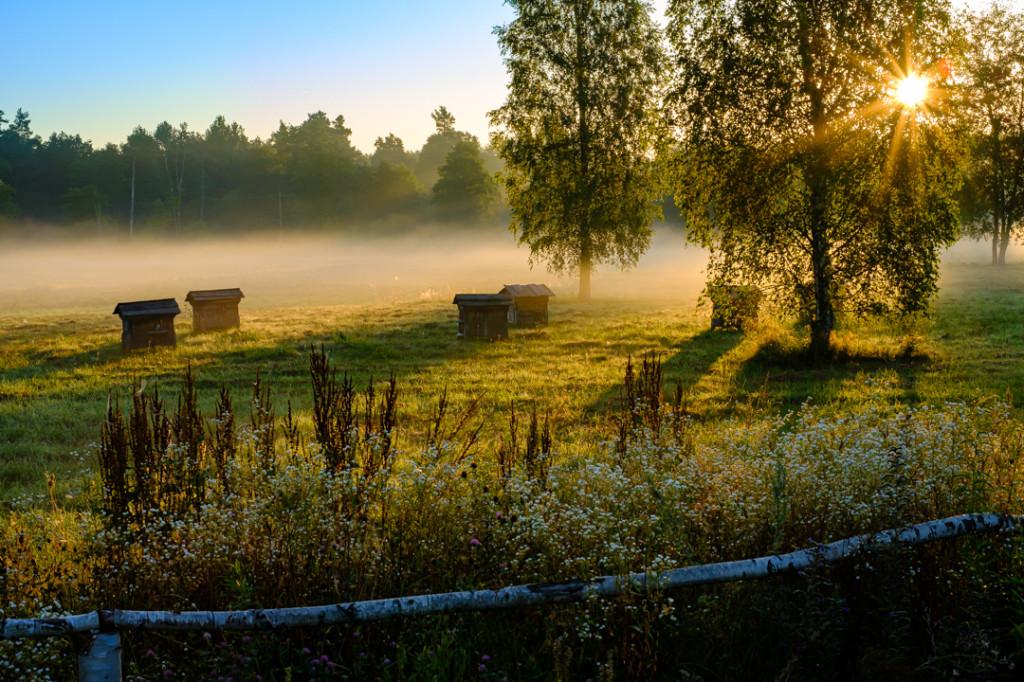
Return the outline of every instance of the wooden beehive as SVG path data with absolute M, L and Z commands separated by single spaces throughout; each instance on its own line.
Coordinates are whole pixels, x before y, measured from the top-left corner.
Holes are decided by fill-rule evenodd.
M 452 302 L 458 306 L 459 314 L 459 325 L 458 338 L 470 338 L 499 339 L 508 337 L 508 319 L 509 309 L 513 304 L 513 296 L 502 294 L 457 294 Z
M 175 298 L 153 300 L 118 303 L 113 312 L 120 317 L 122 324 L 122 352 L 156 346 L 176 346 L 174 319 L 181 312 Z
M 712 303 L 712 310 L 711 329 L 739 329 L 747 322 L 756 322 L 758 318 L 758 309 L 762 295 L 757 287 L 742 285 L 720 285 L 709 286 L 707 294 Z
M 191 305 L 193 312 L 193 332 L 202 332 L 226 329 L 240 326 L 238 305 L 244 295 L 239 288 L 232 289 L 198 290 L 187 292 L 186 301 Z
M 545 284 L 527 284 L 525 285 L 505 285 L 500 293 L 513 296 L 513 305 L 509 310 L 508 319 L 511 324 L 524 328 L 548 324 L 548 299 L 555 295 Z

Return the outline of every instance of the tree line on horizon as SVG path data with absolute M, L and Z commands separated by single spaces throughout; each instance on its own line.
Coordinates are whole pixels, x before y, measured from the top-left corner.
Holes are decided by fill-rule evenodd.
M 266 140 L 249 138 L 242 126 L 219 115 L 203 133 L 191 130 L 187 124 L 160 123 L 151 131 L 138 125 L 123 143 L 96 148 L 78 134 L 54 133 L 44 140 L 32 132 L 29 114 L 19 108 L 10 121 L 0 110 L 0 226 L 17 227 L 35 224 L 71 225 L 80 232 L 105 235 L 178 234 L 205 231 L 283 229 L 334 226 L 349 221 L 383 221 L 403 225 L 431 220 L 462 221 L 492 217 L 503 209 L 495 174 L 502 162 L 473 135 L 456 129 L 453 114 L 443 105 L 431 113 L 436 128 L 419 151 L 409 151 L 395 134 L 377 138 L 373 154 L 364 154 L 352 145 L 343 115 L 332 119 L 322 111 L 309 114 L 300 125 L 283 123 Z

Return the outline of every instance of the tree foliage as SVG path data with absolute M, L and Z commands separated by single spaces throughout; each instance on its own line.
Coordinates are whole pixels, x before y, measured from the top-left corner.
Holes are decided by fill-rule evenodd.
M 312 220 L 314 216 L 336 218 L 351 210 L 359 188 L 357 184 L 358 169 L 364 160 L 360 152 L 353 147 L 350 140 L 351 130 L 344 125 L 344 116 L 338 116 L 332 120 L 322 111 L 310 114 L 300 126 L 287 126 L 283 122 L 271 138 L 289 181 L 290 193 L 304 197 L 299 209 L 304 220 Z
M 1010 11 L 1004 5 L 992 4 L 987 10 L 967 16 L 969 31 L 968 49 L 964 60 L 967 110 L 971 126 L 971 164 L 964 194 L 963 214 L 965 229 L 969 235 L 992 240 L 992 264 L 1005 264 L 1006 250 L 1012 238 L 1024 234 L 1024 93 L 1024 15 Z
M 13 218 L 17 216 L 20 210 L 14 199 L 14 189 L 2 180 L 0 180 L 0 218 Z
M 422 207 L 426 200 L 427 193 L 406 165 L 394 165 L 384 160 L 372 170 L 367 191 L 364 197 L 364 209 L 369 216 L 385 218 L 413 214 Z
M 953 39 L 948 7 L 943 0 L 734 0 L 674 0 L 670 5 L 670 38 L 678 58 L 679 86 L 674 95 L 686 141 L 674 165 L 676 198 L 685 214 L 690 237 L 711 250 L 711 284 L 739 283 L 756 285 L 777 302 L 800 309 L 810 320 L 812 352 L 817 360 L 827 358 L 837 313 L 915 312 L 924 310 L 936 285 L 939 250 L 957 237 L 956 193 L 961 152 L 954 136 L 945 135 L 943 111 L 935 105 Z M 903 106 L 892 97 L 897 79 L 915 72 L 929 73 L 931 99 L 919 107 Z
M 449 219 L 476 218 L 485 215 L 492 210 L 498 197 L 497 187 L 491 174 L 485 169 L 479 144 L 474 141 L 458 141 L 447 156 L 444 164 L 439 170 L 439 178 L 433 189 L 433 199 L 442 217 Z
M 479 146 L 479 142 L 476 137 L 466 132 L 455 130 L 455 116 L 449 112 L 446 107 L 442 106 L 432 112 L 431 116 L 435 124 L 435 133 L 430 135 L 417 155 L 413 169 L 416 176 L 423 187 L 432 188 L 439 178 L 439 172 L 448 155 L 454 148 L 457 143 L 462 141 L 471 142 Z
M 660 193 L 659 175 L 654 160 L 659 137 L 660 85 L 664 65 L 660 33 L 651 18 L 651 5 L 639 0 L 508 0 L 518 18 L 496 31 L 511 81 L 505 105 L 491 113 L 493 146 L 506 165 L 503 180 L 512 217 L 511 228 L 521 243 L 529 245 L 533 258 L 544 260 L 553 271 L 580 273 L 580 299 L 590 298 L 590 273 L 595 264 L 605 262 L 629 268 L 649 246 L 653 220 L 661 214 L 654 201 Z
M 403 141 L 393 133 L 389 133 L 386 138 L 376 138 L 375 143 L 375 150 L 371 158 L 371 163 L 376 166 L 386 162 L 394 166 L 404 165 L 408 167 L 411 163 L 411 156 L 405 149 Z

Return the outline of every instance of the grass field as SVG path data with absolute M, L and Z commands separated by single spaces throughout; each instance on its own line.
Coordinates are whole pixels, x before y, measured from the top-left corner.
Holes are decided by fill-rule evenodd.
M 1021 513 L 1024 373 L 1024 267 L 947 262 L 933 315 L 908 332 L 880 322 L 845 321 L 837 335 L 840 362 L 812 368 L 800 359 L 801 330 L 768 317 L 746 332 L 710 332 L 708 311 L 699 306 L 701 256 L 666 238 L 634 274 L 599 274 L 594 303 L 575 303 L 572 283 L 529 272 L 520 253 L 501 243 L 468 253 L 428 240 L 385 253 L 321 240 L 296 246 L 204 244 L 170 248 L 112 278 L 122 257 L 84 246 L 77 259 L 97 264 L 73 277 L 74 261 L 26 251 L 0 292 L 0 494 L 9 511 L 8 541 L 27 536 L 32 547 L 8 553 L 2 588 L 9 616 L 119 605 L 136 608 L 239 608 L 325 602 L 594 575 L 758 555 L 946 514 L 974 511 Z M 995 677 L 1022 662 L 1024 606 L 1020 543 L 968 541 L 945 548 L 860 561 L 816 576 L 658 597 L 511 616 L 485 616 L 282 637 L 259 645 L 225 637 L 225 650 L 268 662 L 262 679 L 290 679 L 305 649 L 348 655 L 346 666 L 309 672 L 312 679 L 537 679 L 593 677 L 759 679 L 786 670 L 802 679 L 845 677 L 934 679 L 972 673 Z M 103 530 L 97 448 L 110 394 L 127 408 L 133 387 L 150 396 L 157 388 L 172 412 L 186 366 L 196 373 L 199 411 L 210 418 L 221 386 L 230 388 L 240 442 L 237 468 L 208 481 L 206 504 L 165 527 L 139 516 L 127 528 Z M 339 479 L 327 474 L 315 440 L 308 354 L 319 347 L 359 388 L 394 373 L 399 393 L 395 460 L 375 478 Z M 192 334 L 187 313 L 177 319 L 178 347 L 122 356 L 114 303 L 220 286 L 242 286 L 242 328 L 223 334 Z M 556 291 L 547 328 L 513 331 L 508 341 L 473 343 L 456 339 L 455 291 L 496 291 L 502 283 L 548 281 Z M 623 436 L 623 371 L 651 352 L 661 361 L 667 402 L 678 384 L 681 403 Z M 140 638 L 127 644 L 138 678 L 198 679 L 200 665 L 223 673 L 228 661 L 211 647 L 192 668 L 181 659 L 181 646 L 204 647 L 203 641 Z M 279 426 L 290 405 L 300 432 L 296 448 L 278 432 L 276 464 L 261 472 L 246 432 L 256 372 L 269 387 Z M 508 419 L 514 403 L 522 433 L 533 405 L 550 424 L 554 452 L 542 475 L 519 464 L 504 474 L 498 453 L 509 448 Z M 465 460 L 428 441 L 438 397 L 446 390 L 455 411 L 480 401 L 467 432 L 479 425 L 480 437 Z M 53 649 L 0 649 L 0 669 L 16 655 L 46 659 Z M 119 537 L 125 553 L 112 557 L 110 537 Z
M 280 412 L 291 402 L 304 428 L 309 428 L 308 350 L 323 344 L 338 369 L 352 373 L 358 384 L 396 372 L 401 389 L 401 437 L 415 447 L 440 389 L 446 385 L 456 405 L 480 398 L 484 412 L 500 423 L 510 401 L 533 403 L 550 414 L 565 452 L 584 451 L 619 392 L 626 359 L 653 351 L 662 359 L 668 392 L 680 382 L 688 411 L 707 419 L 754 411 L 791 411 L 809 400 L 838 409 L 870 398 L 910 405 L 976 399 L 985 394 L 1024 396 L 1024 269 L 1020 264 L 997 269 L 981 264 L 947 265 L 932 318 L 920 322 L 911 337 L 883 323 L 849 322 L 837 335 L 846 360 L 833 366 L 811 368 L 785 351 L 799 342 L 797 332 L 771 321 L 746 334 L 708 331 L 708 310 L 697 307 L 701 283 L 691 255 L 684 262 L 691 270 L 673 279 L 672 264 L 663 259 L 636 275 L 609 274 L 603 284 L 612 291 L 590 305 L 574 303 L 572 281 L 557 281 L 549 328 L 515 331 L 505 343 L 464 343 L 456 338 L 457 314 L 451 300 L 452 291 L 485 291 L 502 277 L 535 277 L 539 274 L 508 268 L 487 279 L 489 263 L 473 266 L 463 282 L 447 283 L 436 273 L 425 273 L 425 281 L 382 291 L 384 284 L 367 286 L 366 252 L 359 255 L 364 272 L 325 275 L 336 265 L 323 256 L 306 267 L 281 268 L 297 278 L 286 286 L 280 278 L 242 270 L 252 253 L 245 249 L 221 267 L 237 273 L 191 286 L 180 273 L 167 282 L 152 273 L 141 289 L 144 296 L 176 295 L 184 313 L 177 318 L 178 348 L 122 356 L 114 302 L 138 298 L 135 287 L 118 278 L 99 293 L 96 285 L 53 286 L 53 303 L 41 283 L 0 293 L 0 298 L 0 412 L 0 495 L 7 499 L 45 490 L 46 473 L 56 474 L 61 485 L 72 485 L 78 460 L 69 453 L 84 453 L 96 442 L 108 394 L 127 391 L 134 380 L 174 390 L 184 366 L 190 362 L 198 375 L 203 408 L 210 410 L 220 384 L 228 384 L 241 407 L 258 369 L 268 381 Z M 245 279 L 241 329 L 224 334 L 192 334 L 184 292 L 191 288 L 225 286 Z M 282 305 L 289 292 L 296 298 L 313 295 L 316 304 Z M 132 275 L 160 270 L 160 256 Z M 98 265 L 96 279 L 103 282 L 104 265 Z M 293 264 L 301 260 L 296 250 L 288 254 Z M 208 263 L 193 266 L 209 273 Z M 472 252 L 466 260 L 481 263 Z

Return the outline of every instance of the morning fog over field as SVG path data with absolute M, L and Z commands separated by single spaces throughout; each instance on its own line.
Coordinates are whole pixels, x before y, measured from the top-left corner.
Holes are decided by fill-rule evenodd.
M 516 245 L 511 235 L 492 224 L 443 230 L 430 228 L 378 237 L 360 237 L 355 229 L 332 235 L 316 232 L 304 234 L 217 237 L 177 240 L 138 239 L 134 244 L 123 240 L 0 240 L 0 320 L 35 313 L 113 307 L 117 302 L 176 297 L 185 317 L 191 313 L 183 300 L 187 291 L 239 287 L 246 296 L 241 305 L 243 320 L 247 309 L 316 305 L 385 303 L 390 301 L 451 300 L 456 293 L 496 293 L 504 284 L 547 283 L 561 302 L 575 298 L 578 284 L 574 277 L 551 275 L 541 262 L 530 268 L 528 247 Z M 594 275 L 594 297 L 603 300 L 675 301 L 679 306 L 693 308 L 705 284 L 706 255 L 700 248 L 686 243 L 680 227 L 659 225 L 649 251 L 640 257 L 637 268 L 623 271 L 606 265 Z M 986 264 L 990 256 L 987 243 L 964 239 L 945 253 L 943 264 Z M 1007 260 L 1012 264 L 1020 260 L 1011 247 Z M 119 322 L 111 316 L 111 329 L 119 328 Z
M 577 280 L 549 274 L 542 264 L 529 266 L 529 248 L 518 247 L 510 234 L 493 224 L 444 230 L 430 228 L 374 238 L 361 237 L 352 229 L 336 235 L 317 233 L 154 241 L 90 240 L 51 243 L 3 241 L 3 266 L 0 270 L 0 318 L 27 312 L 69 308 L 113 307 L 117 302 L 175 297 L 185 313 L 185 294 L 191 290 L 241 287 L 246 297 L 241 304 L 243 320 L 246 309 L 273 306 L 386 303 L 390 301 L 449 300 L 457 293 L 496 293 L 505 284 L 547 283 L 560 299 L 575 299 Z M 705 256 L 699 248 L 687 245 L 678 228 L 665 227 L 657 232 L 650 250 L 640 258 L 637 269 L 624 272 L 611 267 L 601 268 L 594 276 L 595 296 L 606 300 L 673 299 L 692 306 L 704 285 Z M 112 327 L 120 326 L 112 316 Z

